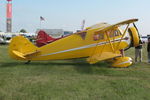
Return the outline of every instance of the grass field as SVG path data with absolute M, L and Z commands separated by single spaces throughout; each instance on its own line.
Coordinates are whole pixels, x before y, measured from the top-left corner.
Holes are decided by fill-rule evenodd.
M 7 50 L 7 46 L 0 46 L 0 100 L 150 100 L 150 66 L 146 62 L 146 54 L 145 49 L 143 53 L 144 62 L 135 64 L 128 68 L 110 68 L 108 63 L 102 62 L 98 63 L 94 65 L 90 65 L 84 61 L 84 59 L 73 60 L 69 60 L 38 62 L 32 62 L 28 65 L 25 65 L 24 62 L 13 60 L 8 56 Z M 134 58 L 134 49 L 130 49 L 126 54 Z

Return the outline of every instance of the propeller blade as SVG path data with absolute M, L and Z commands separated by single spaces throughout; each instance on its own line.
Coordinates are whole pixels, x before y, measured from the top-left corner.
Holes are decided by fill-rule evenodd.
M 141 35 L 140 37 L 139 31 L 136 25 L 135 24 L 134 22 L 133 25 L 136 29 L 138 33 L 139 39 L 139 43 L 142 44 Z

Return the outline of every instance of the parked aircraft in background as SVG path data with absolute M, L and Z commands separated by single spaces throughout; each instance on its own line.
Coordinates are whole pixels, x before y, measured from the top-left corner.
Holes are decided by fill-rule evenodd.
M 38 34 L 36 40 L 36 46 L 40 47 L 55 41 L 62 38 L 63 37 L 58 38 L 54 38 L 48 35 L 45 31 L 41 30 L 38 32 Z
M 9 44 L 11 40 L 11 38 L 17 36 L 21 35 L 26 37 L 30 40 L 37 35 L 35 34 L 37 33 L 10 33 L 0 32 L 0 44 Z

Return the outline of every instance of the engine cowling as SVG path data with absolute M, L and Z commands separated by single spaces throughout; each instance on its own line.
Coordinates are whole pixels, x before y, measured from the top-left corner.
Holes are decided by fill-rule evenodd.
M 131 47 L 135 47 L 139 45 L 140 43 L 140 37 L 136 28 L 134 27 L 130 27 L 128 30 L 129 33 L 131 37 Z

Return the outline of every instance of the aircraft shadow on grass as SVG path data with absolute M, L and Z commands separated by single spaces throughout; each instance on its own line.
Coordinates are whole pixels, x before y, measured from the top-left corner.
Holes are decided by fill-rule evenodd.
M 108 63 L 104 62 L 97 63 L 92 65 L 86 62 L 82 59 L 80 60 L 74 59 L 72 60 L 67 60 L 67 62 L 64 62 L 64 60 L 60 61 L 56 61 L 42 62 L 32 62 L 28 64 L 25 64 L 25 62 L 15 62 L 17 61 L 11 62 L 5 62 L 0 64 L 0 68 L 16 67 L 18 66 L 19 67 L 25 66 L 26 67 L 33 67 L 33 66 L 38 68 L 39 67 L 43 67 L 44 70 L 44 67 L 47 67 L 46 70 L 47 68 L 50 69 L 54 67 L 73 67 L 78 73 L 89 74 L 108 74 L 110 69 L 111 68 L 107 68 L 110 67 Z

